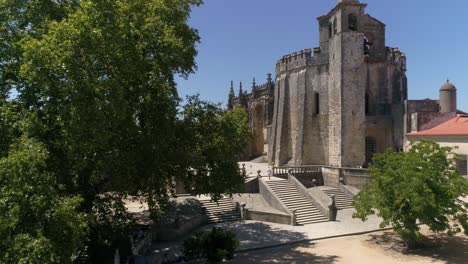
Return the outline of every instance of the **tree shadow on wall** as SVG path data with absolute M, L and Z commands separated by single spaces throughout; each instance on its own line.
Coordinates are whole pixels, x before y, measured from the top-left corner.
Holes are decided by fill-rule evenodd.
M 300 251 L 300 247 L 306 247 L 310 250 L 314 245 L 314 243 L 305 242 L 298 244 L 292 245 L 280 246 L 262 250 L 258 250 L 240 253 L 236 254 L 234 259 L 230 263 L 294 263 L 329 264 L 334 263 L 340 258 L 337 256 L 319 256 L 312 253 L 304 252 Z

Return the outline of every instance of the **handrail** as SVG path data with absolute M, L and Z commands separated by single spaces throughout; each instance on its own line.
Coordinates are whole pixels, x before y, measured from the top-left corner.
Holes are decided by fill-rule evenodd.
M 293 174 L 298 174 L 313 173 L 320 172 L 321 170 L 321 166 L 286 166 L 284 167 L 273 167 L 273 175 L 286 175 L 290 172 Z

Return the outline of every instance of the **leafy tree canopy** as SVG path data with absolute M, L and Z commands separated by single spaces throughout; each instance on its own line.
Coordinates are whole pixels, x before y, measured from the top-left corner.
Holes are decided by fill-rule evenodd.
M 244 183 L 244 179 L 238 175 L 240 174 L 237 162 L 240 154 L 244 150 L 252 136 L 250 131 L 247 126 L 247 114 L 244 108 L 235 108 L 231 111 L 225 111 L 221 109 L 220 105 L 213 104 L 199 99 L 198 95 L 193 97 L 188 97 L 187 103 L 184 107 L 182 113 L 180 130 L 182 134 L 180 136 L 182 151 L 187 154 L 179 157 L 185 157 L 184 164 L 185 172 L 178 174 L 187 176 L 182 179 L 186 186 L 192 186 L 192 194 L 211 194 L 213 198 L 217 199 L 221 198 L 221 194 L 226 193 L 232 194 L 239 191 Z
M 451 234 L 463 231 L 468 235 L 468 222 L 467 216 L 468 204 L 459 199 L 468 195 L 468 182 L 460 176 L 455 167 L 453 159 L 454 155 L 449 148 L 440 146 L 432 141 L 424 140 L 416 144 L 412 144 L 410 151 L 397 153 L 390 150 L 382 154 L 376 154 L 370 167 L 371 177 L 371 182 L 367 189 L 360 193 L 355 199 L 354 204 L 357 211 L 353 216 L 365 220 L 369 215 L 376 214 L 382 218 L 381 226 L 393 226 L 403 237 L 407 243 L 408 247 L 414 247 L 419 237 L 419 224 L 426 224 L 432 231 L 439 232 L 447 231 Z
M 236 161 L 249 139 L 246 112 L 240 109 L 225 113 L 219 106 L 193 97 L 183 106 L 177 92 L 174 74 L 186 77 L 196 70 L 196 45 L 200 40 L 198 32 L 187 24 L 192 7 L 202 4 L 201 0 L 81 0 L 11 1 L 0 1 L 0 116 L 0 157 L 10 160 L 19 151 L 23 151 L 26 147 L 10 147 L 12 143 L 29 140 L 44 156 L 24 156 L 23 166 L 31 163 L 29 168 L 38 168 L 28 172 L 17 166 L 11 168 L 19 170 L 9 176 L 26 181 L 36 176 L 49 183 L 51 199 L 58 206 L 66 202 L 71 204 L 67 213 L 76 209 L 87 215 L 88 235 L 92 245 L 114 247 L 114 241 L 125 235 L 125 227 L 130 221 L 121 200 L 129 194 L 141 194 L 148 200 L 151 209 L 158 210 L 168 198 L 175 178 L 187 183 L 195 194 L 210 194 L 215 199 L 238 190 L 242 182 Z M 68 251 L 61 255 L 53 250 L 54 241 L 50 236 L 39 232 L 42 226 L 50 223 L 39 218 L 38 222 L 29 226 L 33 237 L 48 239 L 44 245 L 50 247 L 55 259 L 62 260 L 70 255 Z M 5 199 L 13 199 L 14 186 L 7 184 L 5 188 Z M 5 99 L 11 90 L 17 90 L 17 98 L 12 102 Z M 55 210 L 53 204 L 44 204 L 41 213 Z M 19 229 L 8 229 L 12 238 L 23 231 Z M 74 239 L 68 248 L 74 250 L 77 244 Z M 77 221 L 70 219 L 70 225 L 79 225 Z M 77 228 L 78 234 L 73 239 L 80 237 L 82 229 Z M 18 258 L 25 254 L 16 251 Z M 18 207 L 29 205 L 25 202 Z
M 0 158 L 0 238 L 0 263 L 71 263 L 71 257 L 82 244 L 87 228 L 85 214 L 77 212 L 82 200 L 78 197 L 65 197 L 60 195 L 60 187 L 53 176 L 46 169 L 47 153 L 43 145 L 32 139 L 21 137 L 12 146 L 7 157 Z
M 24 63 L 21 68 L 22 76 L 35 88 L 19 95 L 20 101 L 30 109 L 35 110 L 49 129 L 42 137 L 51 152 L 51 165 L 54 171 L 61 171 L 62 180 L 72 192 L 81 192 L 90 208 L 95 195 L 105 190 L 122 191 L 142 191 L 155 200 L 164 198 L 177 170 L 176 161 L 177 157 L 171 154 L 178 141 L 175 134 L 179 101 L 173 74 L 186 76 L 195 70 L 195 44 L 200 40 L 197 31 L 189 27 L 186 22 L 192 5 L 198 5 L 201 1 L 194 0 L 174 1 L 123 0 L 119 1 L 81 1 L 78 9 L 63 20 L 49 22 L 47 33 L 38 38 L 27 38 L 21 44 L 24 50 Z

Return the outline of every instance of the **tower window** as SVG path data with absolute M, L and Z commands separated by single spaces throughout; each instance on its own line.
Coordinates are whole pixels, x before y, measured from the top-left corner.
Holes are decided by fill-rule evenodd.
M 332 38 L 333 34 L 333 25 L 331 21 L 330 21 L 328 25 L 328 28 L 329 38 Z
M 364 50 L 364 54 L 367 55 L 369 54 L 370 48 L 371 43 L 370 43 L 368 38 L 365 35 L 363 40 Z
M 314 114 L 320 114 L 320 96 L 318 92 L 317 91 L 314 95 L 315 99 L 314 97 L 315 106 L 314 110 Z
M 357 17 L 353 14 L 349 14 L 348 17 L 348 26 L 349 30 L 353 31 L 357 31 Z
M 333 32 L 335 36 L 337 33 L 337 20 L 335 16 L 333 23 Z

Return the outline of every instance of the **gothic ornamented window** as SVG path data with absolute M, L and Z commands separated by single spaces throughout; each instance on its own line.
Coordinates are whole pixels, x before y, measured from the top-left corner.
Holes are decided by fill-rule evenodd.
M 357 31 L 357 17 L 353 14 L 349 14 L 348 17 L 348 26 L 349 30 L 353 31 Z
M 372 155 L 376 153 L 376 141 L 374 137 L 366 137 L 365 140 L 365 149 L 366 161 L 369 162 L 372 160 Z

